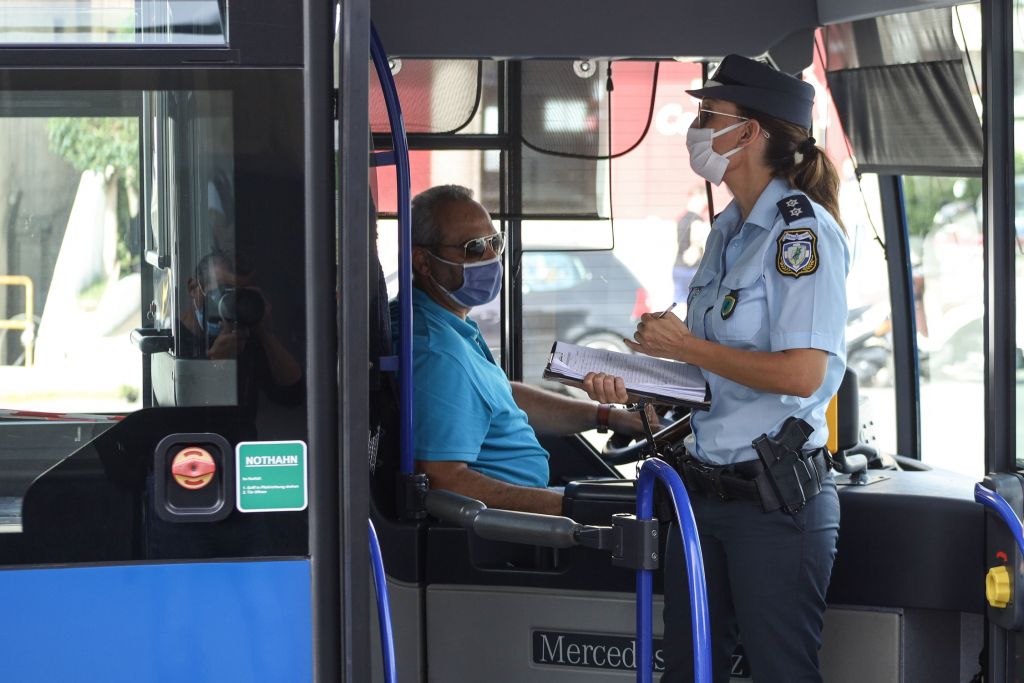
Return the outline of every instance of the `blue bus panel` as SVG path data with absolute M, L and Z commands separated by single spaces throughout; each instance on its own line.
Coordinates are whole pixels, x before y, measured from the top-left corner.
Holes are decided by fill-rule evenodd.
M 0 611 L 7 622 L 0 644 L 0 669 L 4 680 L 26 683 L 62 681 L 147 682 L 168 681 L 213 682 L 234 681 L 261 682 L 308 681 L 312 679 L 312 650 L 309 560 L 189 563 L 15 570 L 0 575 Z

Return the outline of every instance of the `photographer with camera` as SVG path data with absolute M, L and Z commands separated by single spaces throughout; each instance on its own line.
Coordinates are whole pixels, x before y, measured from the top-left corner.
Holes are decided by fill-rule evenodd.
M 304 396 L 304 377 L 300 364 L 273 333 L 272 308 L 259 288 L 255 288 L 251 272 L 238 272 L 227 254 L 216 251 L 201 259 L 196 270 L 196 276 L 187 280 L 188 306 L 181 314 L 181 348 L 191 348 L 194 356 L 217 360 L 235 359 L 238 363 L 238 403 L 248 417 L 254 417 L 258 406 L 258 393 L 261 388 L 273 402 L 288 406 L 301 404 Z

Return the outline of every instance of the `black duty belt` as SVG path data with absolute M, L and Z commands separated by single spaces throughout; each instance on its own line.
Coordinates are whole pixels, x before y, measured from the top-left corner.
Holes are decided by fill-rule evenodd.
M 724 500 L 731 500 L 759 502 L 765 512 L 772 512 L 784 507 L 769 479 L 769 474 L 759 459 L 723 466 L 711 466 L 687 454 L 677 464 L 677 469 L 690 492 L 710 496 L 716 496 Z M 796 475 L 807 500 L 819 492 L 831 466 L 831 460 L 825 448 L 807 451 L 797 460 Z

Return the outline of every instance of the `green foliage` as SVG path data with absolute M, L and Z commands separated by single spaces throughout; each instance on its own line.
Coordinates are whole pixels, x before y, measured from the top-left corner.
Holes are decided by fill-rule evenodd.
M 117 206 L 118 228 L 117 259 L 122 271 L 129 271 L 141 261 L 137 253 L 133 255 L 130 246 L 131 217 L 128 199 L 129 191 L 138 197 L 139 161 L 139 136 L 138 119 L 109 117 L 95 118 L 84 117 L 80 118 L 51 118 L 48 122 L 49 147 L 80 172 L 91 171 L 103 174 L 109 181 L 117 184 Z
M 83 172 L 89 170 L 105 174 L 111 167 L 115 173 L 127 174 L 131 169 L 138 178 L 139 135 L 138 122 L 136 118 L 123 118 L 106 117 L 102 118 L 51 118 L 48 123 L 50 148 L 70 163 L 76 170 Z
M 934 226 L 935 215 L 942 206 L 952 202 L 963 202 L 967 210 L 972 210 L 981 191 L 981 179 L 977 177 L 967 178 L 956 178 L 925 176 L 905 176 L 903 184 L 904 196 L 909 231 L 911 235 L 926 236 Z

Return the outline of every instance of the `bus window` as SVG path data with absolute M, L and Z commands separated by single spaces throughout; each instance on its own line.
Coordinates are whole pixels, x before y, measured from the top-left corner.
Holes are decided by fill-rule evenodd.
M 128 334 L 141 320 L 139 115 L 118 115 L 114 107 L 123 100 L 114 93 L 106 117 L 6 116 L 0 118 L 0 141 L 6 170 L 0 176 L 0 194 L 9 199 L 0 205 L 0 315 L 0 374 L 0 407 L 52 412 L 125 412 L 141 407 L 142 367 L 139 354 L 129 345 Z M 16 110 L 9 94 L 7 111 Z M 95 96 L 97 109 L 104 94 Z
M 141 355 L 129 343 L 129 331 L 140 324 L 142 281 L 139 236 L 140 214 L 140 137 L 137 101 L 115 92 L 80 93 L 71 105 L 63 92 L 34 92 L 0 96 L 0 156 L 4 161 L 0 181 L 0 231 L 0 432 L 4 444 L 0 451 L 0 531 L 21 532 L 21 499 L 35 477 L 115 424 L 116 417 L 143 407 Z
M 263 92 L 282 92 L 284 78 L 264 78 L 259 89 L 118 91 L 7 90 L 0 98 L 0 193 L 8 200 L 0 204 L 0 427 L 9 446 L 0 450 L 0 498 L 19 501 L 34 478 L 134 412 L 149 406 L 237 406 L 239 440 L 265 435 L 302 433 L 304 384 L 302 369 L 303 301 L 292 283 L 302 273 L 286 266 L 282 254 L 303 246 L 290 237 L 302 220 L 302 203 L 289 200 L 301 191 L 300 154 L 300 128 L 281 125 L 282 118 L 294 125 L 296 107 L 278 106 L 273 115 L 236 120 L 234 106 L 263 107 Z M 268 235 L 292 242 L 275 245 Z
M 984 374 L 983 315 L 984 265 L 981 214 L 981 178 L 904 177 L 905 204 L 911 243 L 912 269 L 920 372 L 922 460 L 931 465 L 978 476 L 983 475 Z M 954 422 L 960 425 L 959 439 L 949 440 L 945 434 L 945 426 Z
M 102 44 L 129 45 L 147 44 L 158 45 L 226 45 L 226 3 L 222 0 L 108 0 L 101 1 L 59 0 L 41 3 L 31 0 L 10 0 L 0 5 L 0 43 L 46 45 Z
M 678 315 L 685 315 L 686 292 L 702 256 L 713 214 L 720 212 L 731 199 L 724 185 L 713 188 L 713 208 L 708 209 L 706 185 L 690 171 L 683 137 L 696 112 L 696 102 L 683 91 L 701 83 L 700 64 L 663 62 L 660 67 L 650 129 L 635 149 L 611 161 L 611 172 L 601 176 L 605 189 L 610 176 L 612 221 L 523 221 L 523 247 L 547 258 L 553 253 L 580 260 L 585 279 L 561 291 L 540 291 L 530 283 L 531 272 L 523 270 L 523 377 L 526 382 L 538 382 L 552 338 L 625 352 L 623 337 L 631 338 L 637 318 L 645 312 L 661 310 L 676 301 Z M 847 331 L 849 362 L 861 378 L 861 418 L 865 427 L 863 439 L 890 453 L 896 449 L 895 400 L 891 369 L 891 340 L 886 327 L 890 315 L 888 278 L 885 257 L 874 231 L 881 228 L 877 180 L 866 174 L 858 184 L 850 155 L 828 94 L 822 65 L 818 62 L 803 74 L 818 90 L 813 134 L 826 148 L 841 174 L 840 210 L 849 235 L 853 260 L 848 286 L 850 314 Z M 614 105 L 633 117 L 646 112 L 650 92 L 638 87 L 626 88 L 631 71 L 618 68 L 615 78 L 617 99 Z M 606 437 L 592 433 L 587 436 L 600 448 Z M 645 82 L 650 73 L 638 70 L 634 77 Z

